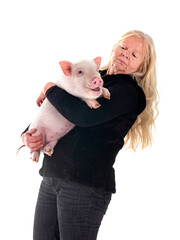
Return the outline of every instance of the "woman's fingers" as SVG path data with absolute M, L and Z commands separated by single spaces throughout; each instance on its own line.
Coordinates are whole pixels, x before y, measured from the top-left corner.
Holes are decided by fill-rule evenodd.
M 35 152 L 33 151 L 37 151 L 44 146 L 43 145 L 43 144 L 40 143 L 34 147 L 29 147 L 30 149 L 30 153 Z
M 37 136 L 33 136 L 29 135 L 31 136 L 27 136 L 29 144 L 30 143 L 38 143 L 40 140 L 42 143 L 43 137 L 43 135 L 41 134 Z
M 36 99 L 36 104 L 40 107 L 41 106 L 43 102 L 46 97 L 46 95 L 42 92 L 41 92 L 37 100 Z
M 25 145 L 30 148 L 30 151 L 31 153 L 35 151 L 40 149 L 43 145 L 43 135 L 41 134 L 37 136 L 32 136 L 32 134 L 33 134 L 38 130 L 36 129 L 32 129 L 26 132 L 22 135 L 22 140 L 24 144 Z

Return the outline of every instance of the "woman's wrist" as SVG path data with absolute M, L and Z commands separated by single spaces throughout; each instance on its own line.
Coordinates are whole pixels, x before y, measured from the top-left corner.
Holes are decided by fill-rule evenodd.
M 52 82 L 48 82 L 44 87 L 42 91 L 36 101 L 36 104 L 40 107 L 45 99 L 46 97 L 46 91 L 50 88 L 54 86 L 56 86 L 56 84 Z
M 54 86 L 56 86 L 56 84 L 52 82 L 48 82 L 44 87 L 42 92 L 45 94 L 46 94 L 46 91 L 50 88 Z

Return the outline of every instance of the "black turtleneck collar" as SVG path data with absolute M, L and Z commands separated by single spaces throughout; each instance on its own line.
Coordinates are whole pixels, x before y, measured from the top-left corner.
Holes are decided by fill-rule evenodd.
M 111 80 L 121 80 L 119 79 L 126 80 L 134 81 L 136 82 L 134 78 L 130 75 L 126 74 L 110 74 L 112 75 L 107 74 L 107 69 L 103 70 L 100 70 L 99 73 L 100 73 L 102 78 L 103 78 L 104 82 Z

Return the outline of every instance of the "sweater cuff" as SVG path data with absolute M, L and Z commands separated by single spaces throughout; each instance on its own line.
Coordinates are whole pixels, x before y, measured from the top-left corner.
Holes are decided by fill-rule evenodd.
M 57 88 L 57 86 L 53 86 L 49 88 L 45 93 L 46 97 L 53 91 L 53 89 Z

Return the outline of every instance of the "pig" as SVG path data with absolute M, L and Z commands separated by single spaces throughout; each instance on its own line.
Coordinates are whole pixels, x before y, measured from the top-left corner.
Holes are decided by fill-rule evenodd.
M 102 96 L 110 100 L 110 95 L 109 90 L 103 87 L 103 81 L 98 71 L 100 66 L 101 61 L 101 57 L 95 57 L 92 61 L 84 60 L 76 63 L 72 63 L 67 61 L 60 61 L 59 64 L 62 70 L 62 75 L 56 83 L 57 86 L 65 90 L 70 94 L 80 98 L 91 108 L 97 108 L 101 105 L 95 100 L 99 97 Z M 37 115 L 34 120 L 30 125 L 29 129 L 37 129 L 36 133 L 32 134 L 35 136 L 42 134 L 43 136 L 43 146 L 41 150 L 50 157 L 53 153 L 53 150 L 58 140 L 66 134 L 76 126 L 63 117 L 45 97 Z M 36 162 L 38 162 L 40 154 L 40 151 L 34 151 L 31 155 L 31 159 Z

